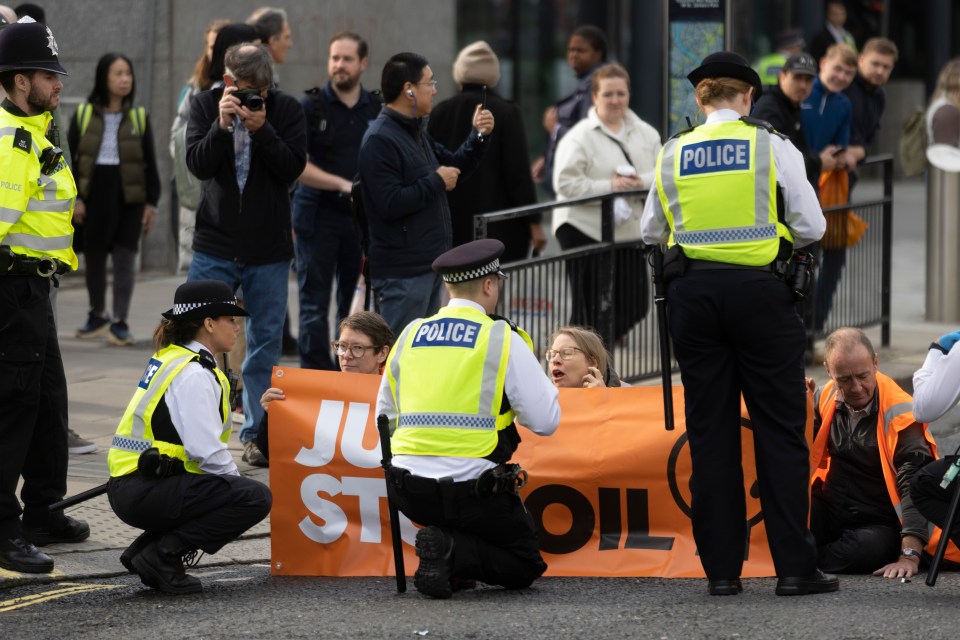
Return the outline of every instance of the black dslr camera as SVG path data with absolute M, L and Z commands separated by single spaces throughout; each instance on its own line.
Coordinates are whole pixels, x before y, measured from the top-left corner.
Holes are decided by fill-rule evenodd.
M 233 95 L 240 100 L 241 106 L 245 107 L 251 111 L 259 111 L 263 109 L 264 105 L 264 101 L 257 89 L 242 89 L 234 92 Z

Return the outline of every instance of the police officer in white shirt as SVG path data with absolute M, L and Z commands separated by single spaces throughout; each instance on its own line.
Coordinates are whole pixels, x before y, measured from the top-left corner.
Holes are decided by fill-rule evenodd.
M 526 475 L 517 465 L 507 464 L 520 441 L 515 421 L 540 436 L 553 433 L 559 422 L 558 392 L 545 375 L 526 333 L 507 321 L 492 315 L 498 301 L 501 280 L 506 278 L 498 265 L 505 246 L 498 240 L 486 239 L 464 244 L 439 256 L 431 266 L 443 277 L 452 300 L 434 316 L 407 324 L 389 355 L 378 395 L 377 414 L 387 416 L 391 425 L 392 466 L 388 471 L 388 490 L 402 512 L 414 522 L 426 526 L 417 533 L 416 548 L 420 561 L 414 584 L 421 593 L 434 598 L 448 598 L 455 589 L 478 581 L 513 589 L 527 587 L 547 569 L 538 549 L 538 534 L 517 492 Z

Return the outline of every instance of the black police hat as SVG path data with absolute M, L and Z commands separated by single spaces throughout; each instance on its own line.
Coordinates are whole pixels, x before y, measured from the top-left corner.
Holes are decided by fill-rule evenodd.
M 687 78 L 695 88 L 703 79 L 727 77 L 742 80 L 750 84 L 754 89 L 753 100 L 758 99 L 762 92 L 762 86 L 760 78 L 756 71 L 752 69 L 746 59 L 736 53 L 728 51 L 723 51 L 710 54 L 702 61 L 701 65 L 689 73 Z
M 60 65 L 58 57 L 58 47 L 50 28 L 25 17 L 15 23 L 4 26 L 0 31 L 0 72 L 15 70 L 44 70 L 63 75 L 68 75 L 66 70 Z
M 495 239 L 481 239 L 464 244 L 451 249 L 437 257 L 432 264 L 433 270 L 442 275 L 444 281 L 450 283 L 464 282 L 493 274 L 506 278 L 500 269 L 500 263 L 499 259 L 505 249 L 504 243 Z
M 175 293 L 174 306 L 161 315 L 169 320 L 178 319 L 192 319 L 223 316 L 249 316 L 249 313 L 237 305 L 237 300 L 229 286 L 224 282 L 216 280 L 197 280 L 180 284 Z

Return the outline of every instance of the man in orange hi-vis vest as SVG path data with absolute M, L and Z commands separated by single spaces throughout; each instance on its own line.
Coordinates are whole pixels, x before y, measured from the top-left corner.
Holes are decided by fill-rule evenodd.
M 912 412 L 912 398 L 891 379 L 878 371 L 878 357 L 868 337 L 857 328 L 841 328 L 832 333 L 826 340 L 826 368 L 832 380 L 821 389 L 815 390 L 816 409 L 814 422 L 815 438 L 811 453 L 812 485 L 811 508 L 811 530 L 818 544 L 818 567 L 832 573 L 871 573 L 889 578 L 908 578 L 918 573 L 924 549 L 931 542 L 927 521 L 913 504 L 907 487 L 921 467 L 936 458 L 936 445 L 925 424 L 917 421 Z

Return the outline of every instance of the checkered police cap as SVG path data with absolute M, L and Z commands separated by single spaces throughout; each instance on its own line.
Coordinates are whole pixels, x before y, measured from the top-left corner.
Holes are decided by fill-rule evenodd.
M 161 315 L 169 320 L 226 316 L 249 316 L 248 312 L 238 305 L 237 299 L 228 285 L 222 281 L 212 280 L 197 280 L 184 283 L 177 288 L 173 307 Z
M 505 247 L 501 241 L 493 239 L 482 239 L 473 241 L 454 248 L 446 252 L 435 259 L 432 265 L 433 270 L 441 275 L 446 283 L 458 283 L 472 280 L 495 274 L 501 277 L 506 277 L 500 269 L 500 259 Z

